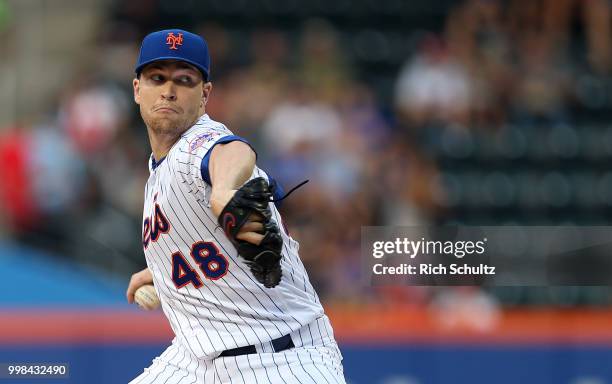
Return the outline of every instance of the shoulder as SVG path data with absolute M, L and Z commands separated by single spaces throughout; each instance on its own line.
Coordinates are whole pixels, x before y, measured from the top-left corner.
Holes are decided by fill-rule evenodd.
M 180 152 L 185 152 L 195 154 L 202 152 L 202 149 L 207 149 L 222 137 L 233 135 L 233 133 L 222 123 L 212 120 L 206 115 L 204 115 L 188 130 L 182 135 L 180 146 L 182 151 Z

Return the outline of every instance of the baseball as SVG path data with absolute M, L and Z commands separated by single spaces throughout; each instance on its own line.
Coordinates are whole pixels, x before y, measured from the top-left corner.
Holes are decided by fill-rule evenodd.
M 153 310 L 159 308 L 160 304 L 160 300 L 156 293 L 154 286 L 151 284 L 146 284 L 137 289 L 135 293 L 134 299 L 137 304 L 142 308 L 146 310 Z

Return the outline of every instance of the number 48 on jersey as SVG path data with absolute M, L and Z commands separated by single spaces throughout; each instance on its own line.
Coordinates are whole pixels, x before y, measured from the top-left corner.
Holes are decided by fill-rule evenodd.
M 202 273 L 207 279 L 216 280 L 223 277 L 227 272 L 229 263 L 226 257 L 220 253 L 216 245 L 211 242 L 200 241 L 193 244 L 191 248 L 190 255 L 198 265 Z M 178 251 L 171 255 L 172 263 L 172 279 L 177 289 L 185 286 L 190 283 L 199 289 L 203 284 L 198 272 L 192 269 L 182 253 Z

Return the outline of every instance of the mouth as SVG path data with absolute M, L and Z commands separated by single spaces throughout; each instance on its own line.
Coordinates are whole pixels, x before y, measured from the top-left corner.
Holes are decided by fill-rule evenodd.
M 167 106 L 158 106 L 160 107 L 156 107 L 152 110 L 155 112 L 168 113 L 177 113 L 179 112 L 175 109 L 171 107 Z

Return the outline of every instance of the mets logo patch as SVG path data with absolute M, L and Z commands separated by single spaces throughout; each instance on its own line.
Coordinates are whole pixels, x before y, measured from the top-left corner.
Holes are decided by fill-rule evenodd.
M 208 133 L 204 133 L 200 134 L 190 141 L 189 146 L 189 151 L 192 152 L 201 147 L 207 143 L 214 140 L 219 136 L 220 136 L 220 133 L 216 132 L 206 132 Z
M 179 48 L 176 46 L 181 46 L 183 42 L 183 34 L 178 32 L 178 36 L 173 33 L 174 32 L 169 32 L 166 39 L 166 44 L 170 46 L 169 49 L 177 50 Z

